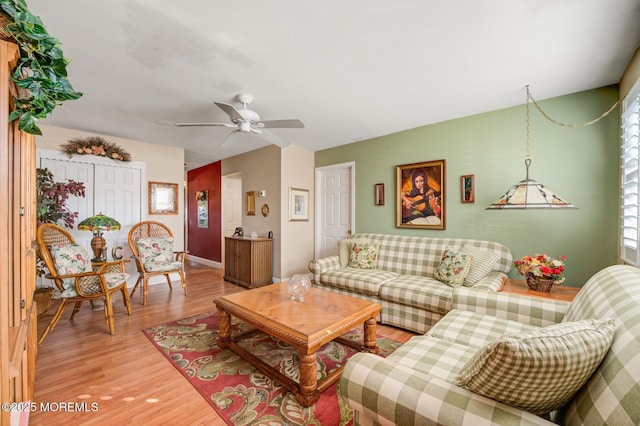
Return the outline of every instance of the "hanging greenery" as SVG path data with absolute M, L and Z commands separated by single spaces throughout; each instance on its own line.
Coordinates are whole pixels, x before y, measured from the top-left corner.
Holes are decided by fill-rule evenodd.
M 95 136 L 82 139 L 78 138 L 70 140 L 65 144 L 61 145 L 62 150 L 70 157 L 73 155 L 93 155 L 110 158 L 115 160 L 127 162 L 132 160 L 130 154 L 118 146 L 114 143 L 106 141 L 103 137 Z
M 38 135 L 42 134 L 37 125 L 39 119 L 44 118 L 54 110 L 62 101 L 79 99 L 83 94 L 74 90 L 67 77 L 67 67 L 69 60 L 64 57 L 59 40 L 53 36 L 49 35 L 40 18 L 31 14 L 24 0 L 0 0 L 0 10 L 8 16 L 9 20 L 4 29 L 19 46 L 20 58 L 14 71 L 12 80 L 19 90 L 13 91 L 14 108 L 9 117 L 9 121 L 19 120 L 19 129 L 25 132 Z

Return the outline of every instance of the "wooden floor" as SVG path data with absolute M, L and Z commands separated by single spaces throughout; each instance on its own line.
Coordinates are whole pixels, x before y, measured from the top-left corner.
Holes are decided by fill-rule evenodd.
M 119 294 L 114 301 L 115 335 L 109 335 L 103 311 L 93 311 L 87 302 L 72 322 L 68 320 L 73 308 L 68 307 L 57 325 L 38 348 L 34 403 L 37 409 L 30 414 L 30 425 L 158 425 L 162 424 L 181 425 L 225 425 L 210 405 L 143 335 L 141 329 L 215 309 L 213 301 L 216 297 L 245 290 L 222 280 L 222 271 L 196 263 L 189 263 L 187 270 L 189 296 L 185 296 L 179 282 L 174 281 L 172 290 L 165 284 L 151 286 L 147 306 L 143 308 L 141 295 L 138 291 L 132 299 L 132 315 L 128 317 Z M 378 325 L 378 332 L 395 340 L 405 341 L 415 334 L 400 329 Z M 39 336 L 51 318 L 51 310 L 38 319 Z M 89 412 L 71 411 L 75 406 L 85 401 Z M 49 411 L 41 410 L 41 405 Z

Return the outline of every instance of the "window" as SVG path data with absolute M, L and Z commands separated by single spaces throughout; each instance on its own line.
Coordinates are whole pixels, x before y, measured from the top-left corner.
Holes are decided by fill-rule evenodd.
M 638 79 L 622 104 L 621 131 L 621 202 L 620 236 L 621 240 L 620 255 L 623 261 L 636 266 L 640 266 L 640 229 L 639 225 L 640 211 L 640 83 Z

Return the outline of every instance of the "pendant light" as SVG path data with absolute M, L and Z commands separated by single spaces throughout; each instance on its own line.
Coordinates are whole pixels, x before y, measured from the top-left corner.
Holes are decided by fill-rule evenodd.
M 547 187 L 529 177 L 529 168 L 531 164 L 530 153 L 530 114 L 529 107 L 531 96 L 528 84 L 526 87 L 527 98 L 526 107 L 526 152 L 525 163 L 526 173 L 525 178 L 510 188 L 507 192 L 486 208 L 486 210 L 525 209 L 577 209 L 573 204 L 565 200 Z

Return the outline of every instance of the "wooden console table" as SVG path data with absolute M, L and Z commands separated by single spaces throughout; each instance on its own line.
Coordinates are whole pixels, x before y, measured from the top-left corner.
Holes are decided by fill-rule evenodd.
M 223 280 L 249 288 L 259 287 L 273 283 L 272 278 L 272 253 L 273 239 L 265 238 L 261 238 L 225 237 L 225 267 Z
M 554 286 L 549 293 L 531 290 L 524 280 L 518 280 L 508 279 L 502 291 L 503 293 L 527 295 L 528 296 L 546 298 L 571 302 L 576 296 L 580 289 L 575 287 L 562 286 Z

